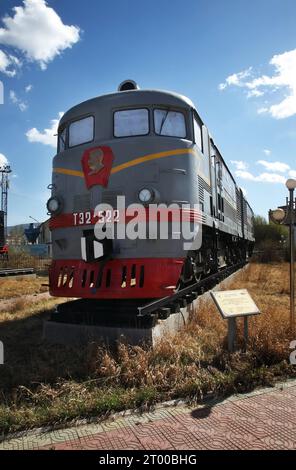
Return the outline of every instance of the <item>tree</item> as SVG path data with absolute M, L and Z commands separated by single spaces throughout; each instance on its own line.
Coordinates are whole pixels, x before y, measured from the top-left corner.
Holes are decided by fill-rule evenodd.
M 258 215 L 254 217 L 254 232 L 256 243 L 256 245 L 260 245 L 264 244 L 268 239 L 278 244 L 280 248 L 288 239 L 288 229 L 286 226 L 272 223 L 268 223 L 264 217 Z
M 286 249 L 288 245 L 288 229 L 286 226 L 272 223 L 273 222 L 268 223 L 264 217 L 258 215 L 254 217 L 254 225 L 255 247 L 258 251 L 258 260 L 263 262 L 278 261 L 285 257 L 286 257 Z

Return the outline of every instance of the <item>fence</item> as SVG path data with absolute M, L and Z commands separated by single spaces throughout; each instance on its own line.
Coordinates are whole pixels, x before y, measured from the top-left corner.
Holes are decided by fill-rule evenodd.
M 47 274 L 49 265 L 51 264 L 51 259 L 47 257 L 37 256 L 31 256 L 30 254 L 23 252 L 15 252 L 10 254 L 8 259 L 0 259 L 0 269 L 13 269 L 30 268 L 34 268 L 36 272 L 41 273 Z
M 287 248 L 275 248 L 271 246 L 266 246 L 266 247 L 258 249 L 255 248 L 251 259 L 252 262 L 266 263 L 275 262 L 289 261 L 289 254 L 287 250 Z

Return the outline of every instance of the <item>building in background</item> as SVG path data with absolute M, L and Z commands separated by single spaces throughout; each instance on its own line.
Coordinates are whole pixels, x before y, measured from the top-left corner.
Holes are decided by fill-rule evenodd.
M 8 227 L 8 233 L 7 240 L 8 244 L 12 249 L 23 250 L 29 253 L 33 256 L 44 258 L 48 258 L 51 257 L 51 233 L 49 229 L 49 219 L 44 222 L 40 224 L 32 224 L 34 223 L 17 225 L 17 226 Z

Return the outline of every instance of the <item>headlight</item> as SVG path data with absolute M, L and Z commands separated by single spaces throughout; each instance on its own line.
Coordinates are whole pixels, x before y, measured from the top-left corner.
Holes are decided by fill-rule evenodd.
M 52 214 L 57 214 L 61 209 L 62 205 L 60 200 L 56 197 L 52 197 L 48 200 L 47 205 L 48 212 L 49 212 Z
M 153 201 L 155 195 L 153 190 L 152 189 L 144 188 L 139 191 L 138 196 L 139 200 L 143 203 L 148 203 Z

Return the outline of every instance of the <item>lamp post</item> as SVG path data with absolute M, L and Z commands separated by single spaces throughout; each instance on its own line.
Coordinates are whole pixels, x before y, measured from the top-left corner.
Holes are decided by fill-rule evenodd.
M 290 328 L 293 333 L 295 332 L 295 288 L 294 261 L 294 255 L 295 237 L 294 233 L 295 221 L 295 210 L 294 191 L 296 188 L 296 179 L 288 179 L 286 182 L 286 186 L 289 191 L 289 197 L 286 202 L 285 210 L 282 208 L 278 208 L 269 212 L 270 218 L 274 223 L 288 225 L 289 227 L 290 255 Z
M 286 183 L 286 187 L 288 188 L 289 192 L 289 223 L 290 245 L 290 326 L 293 333 L 295 330 L 295 294 L 294 273 L 294 245 L 295 241 L 294 236 L 294 226 L 295 222 L 294 205 L 294 191 L 296 187 L 296 180 L 292 179 L 288 179 Z

